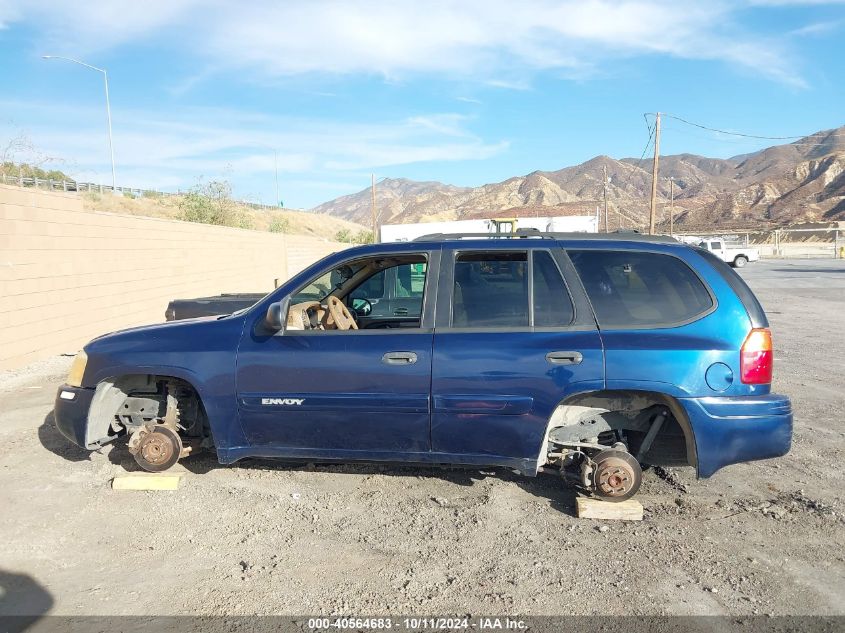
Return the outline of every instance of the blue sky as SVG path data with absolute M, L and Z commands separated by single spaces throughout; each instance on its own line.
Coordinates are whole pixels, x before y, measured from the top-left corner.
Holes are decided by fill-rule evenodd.
M 649 137 L 642 113 L 660 110 L 717 128 L 771 136 L 800 135 L 845 124 L 845 2 L 770 0 L 688 2 L 655 0 L 502 2 L 498 0 L 325 2 L 202 2 L 195 0 L 85 2 L 0 0 L 0 150 L 16 135 L 30 138 L 35 151 L 18 153 L 16 159 L 56 158 L 54 165 L 82 180 L 110 182 L 102 80 L 98 73 L 64 61 L 40 59 L 45 54 L 74 57 L 109 70 L 118 185 L 172 190 L 191 187 L 200 179 L 228 178 L 239 198 L 272 203 L 274 196 L 274 149 L 278 152 L 280 196 L 288 207 L 307 207 L 368 186 L 370 174 L 477 186 L 540 169 L 555 170 L 603 154 L 639 158 Z M 663 129 L 662 153 L 688 152 L 725 158 L 776 143 L 710 133 L 667 119 Z

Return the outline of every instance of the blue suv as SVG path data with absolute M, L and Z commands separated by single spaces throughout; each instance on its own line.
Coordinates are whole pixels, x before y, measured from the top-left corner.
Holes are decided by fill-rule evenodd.
M 740 276 L 709 252 L 668 238 L 629 234 L 607 235 L 533 233 L 503 236 L 427 236 L 413 242 L 362 246 L 336 253 L 311 266 L 249 308 L 230 314 L 135 328 L 96 338 L 78 356 L 56 398 L 55 417 L 58 429 L 75 444 L 93 450 L 123 435 L 141 468 L 160 472 L 199 448 L 214 448 L 221 464 L 252 457 L 315 461 L 370 461 L 505 467 L 531 477 L 540 472 L 557 472 L 604 499 L 623 500 L 635 494 L 641 482 L 641 464 L 692 466 L 702 478 L 729 464 L 784 455 L 791 448 L 792 414 L 789 397 L 771 394 L 773 348 L 766 315 Z M 389 310 L 380 304 L 390 294 Z

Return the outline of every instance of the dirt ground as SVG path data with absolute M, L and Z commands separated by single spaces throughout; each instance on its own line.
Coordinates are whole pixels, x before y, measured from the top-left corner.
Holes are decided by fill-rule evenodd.
M 0 613 L 103 614 L 522 614 L 845 614 L 845 452 L 845 263 L 833 260 L 763 261 L 742 271 L 768 311 L 776 344 L 775 391 L 791 395 L 796 413 L 793 451 L 784 458 L 729 467 L 708 480 L 696 481 L 691 469 L 648 471 L 639 498 L 647 510 L 643 523 L 584 521 L 574 517 L 575 493 L 550 474 L 527 480 L 505 472 L 377 466 L 294 466 L 255 460 L 224 468 L 208 455 L 184 461 L 189 474 L 177 492 L 119 492 L 110 490 L 110 478 L 135 467 L 124 447 L 91 454 L 73 447 L 57 433 L 51 416 L 52 401 L 71 359 L 55 359 L 0 378 Z

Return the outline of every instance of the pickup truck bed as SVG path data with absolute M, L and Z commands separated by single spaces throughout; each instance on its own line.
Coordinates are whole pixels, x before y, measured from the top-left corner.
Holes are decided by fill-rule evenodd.
M 179 299 L 171 301 L 168 305 L 165 316 L 167 321 L 172 321 L 199 317 L 229 314 L 252 305 L 262 298 L 267 293 L 234 293 L 232 294 L 222 294 L 217 296 L 191 299 Z

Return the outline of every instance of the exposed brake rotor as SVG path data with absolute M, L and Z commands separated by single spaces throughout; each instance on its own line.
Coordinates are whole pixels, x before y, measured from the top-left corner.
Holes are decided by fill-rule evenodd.
M 157 425 L 150 430 L 142 430 L 134 451 L 134 458 L 141 468 L 149 472 L 161 472 L 175 465 L 182 453 L 182 444 L 181 439 L 176 431 L 164 425 Z
M 614 449 L 608 449 L 600 452 L 591 458 L 595 465 L 593 480 L 595 492 L 602 497 L 610 501 L 621 501 L 632 497 L 639 489 L 642 482 L 642 473 L 640 465 L 634 457 L 626 451 Z

